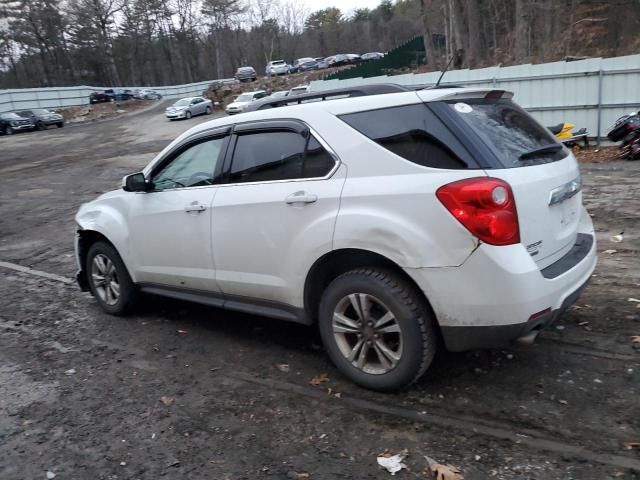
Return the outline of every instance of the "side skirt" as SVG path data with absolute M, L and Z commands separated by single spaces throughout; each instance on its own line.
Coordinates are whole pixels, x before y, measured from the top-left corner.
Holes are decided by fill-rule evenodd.
M 211 306 L 256 315 L 264 316 L 306 325 L 312 325 L 312 321 L 304 309 L 276 302 L 272 302 L 246 297 L 226 295 L 219 293 L 188 289 L 152 284 L 139 284 L 138 286 L 142 292 Z

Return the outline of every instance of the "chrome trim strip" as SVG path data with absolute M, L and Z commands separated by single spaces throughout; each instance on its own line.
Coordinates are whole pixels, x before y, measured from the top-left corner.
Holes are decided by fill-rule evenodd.
M 573 180 L 555 189 L 550 192 L 549 205 L 550 206 L 561 203 L 570 198 L 571 198 L 581 191 L 582 185 L 580 175 Z

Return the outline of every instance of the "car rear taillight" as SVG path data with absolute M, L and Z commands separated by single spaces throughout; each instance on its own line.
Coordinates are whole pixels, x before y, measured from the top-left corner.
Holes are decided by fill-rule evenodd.
M 474 235 L 484 242 L 493 245 L 508 245 L 520 243 L 519 227 L 516 206 L 512 191 L 509 184 L 499 179 L 488 177 L 480 177 L 458 181 L 442 186 L 436 191 L 436 195 L 440 201 L 455 218 Z

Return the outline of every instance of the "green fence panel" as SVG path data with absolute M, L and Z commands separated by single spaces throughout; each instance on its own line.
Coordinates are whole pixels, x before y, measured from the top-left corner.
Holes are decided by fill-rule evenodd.
M 425 53 L 423 37 L 418 36 L 391 50 L 381 60 L 370 61 L 351 68 L 339 71 L 329 75 L 324 78 L 326 80 L 339 79 L 341 80 L 360 77 L 365 78 L 378 76 L 387 74 L 388 72 L 406 68 L 412 68 L 425 63 Z

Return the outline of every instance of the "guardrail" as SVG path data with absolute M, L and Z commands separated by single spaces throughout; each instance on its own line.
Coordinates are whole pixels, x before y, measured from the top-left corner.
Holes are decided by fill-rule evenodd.
M 606 137 L 606 130 L 621 116 L 640 108 L 640 55 L 609 58 L 595 58 L 572 62 L 557 62 L 534 65 L 530 64 L 505 67 L 499 66 L 473 70 L 458 70 L 446 72 L 441 86 L 453 85 L 487 87 L 512 91 L 517 102 L 529 111 L 544 125 L 552 125 L 567 122 L 573 123 L 577 128 L 586 127 L 592 136 L 600 140 Z M 374 83 L 395 83 L 408 86 L 434 85 L 442 72 L 429 73 L 361 78 L 323 80 L 311 82 L 310 87 L 312 92 Z
M 110 87 L 75 86 L 77 87 L 58 87 L 0 90 L 0 113 L 14 111 L 37 108 L 47 108 L 51 109 L 85 105 L 89 105 L 89 97 L 92 92 L 103 90 Z M 223 79 L 199 82 L 182 85 L 148 87 L 113 87 L 127 89 L 150 88 L 162 94 L 164 98 L 176 98 L 201 95 L 207 89 L 210 84 L 215 82 L 232 83 L 236 79 Z

